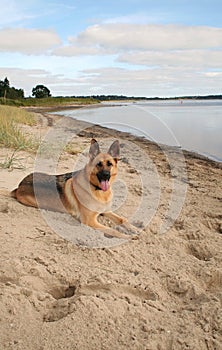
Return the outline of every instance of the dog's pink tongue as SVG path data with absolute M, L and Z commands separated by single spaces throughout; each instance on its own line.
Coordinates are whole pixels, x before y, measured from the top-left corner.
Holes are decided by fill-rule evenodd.
M 109 181 L 107 180 L 102 180 L 100 184 L 101 188 L 103 191 L 107 191 L 109 188 Z

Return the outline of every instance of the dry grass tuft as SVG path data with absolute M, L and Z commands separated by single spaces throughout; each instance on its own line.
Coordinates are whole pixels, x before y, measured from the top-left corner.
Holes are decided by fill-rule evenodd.
M 33 151 L 37 149 L 40 143 L 31 136 L 28 136 L 23 132 L 21 124 L 32 126 L 36 125 L 36 120 L 33 114 L 19 108 L 15 107 L 4 106 L 0 106 L 0 146 L 4 147 L 11 148 L 18 150 L 22 150 Z

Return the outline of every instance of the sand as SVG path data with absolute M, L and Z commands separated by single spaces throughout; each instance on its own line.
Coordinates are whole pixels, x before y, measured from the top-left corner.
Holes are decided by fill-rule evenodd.
M 221 164 L 175 148 L 167 148 L 127 134 L 92 126 L 86 129 L 87 125 L 69 119 L 38 113 L 38 126 L 24 129 L 28 132 L 45 139 L 45 145 L 37 155 L 20 151 L 16 156 L 11 169 L 1 169 L 1 189 L 12 190 L 24 176 L 33 170 L 42 170 L 52 173 L 67 172 L 82 166 L 87 160 L 87 151 L 91 137 L 96 137 L 104 150 L 117 137 L 121 142 L 121 159 L 119 163 L 119 177 L 114 188 L 114 210 L 129 218 L 138 228 L 140 234 L 137 240 L 108 239 L 101 234 L 85 227 L 66 214 L 52 213 L 24 206 L 9 197 L 0 195 L 0 349 L 43 350 L 103 349 L 174 350 L 222 350 L 222 215 Z M 11 155 L 12 150 L 0 149 L 0 161 Z M 72 140 L 72 154 L 62 150 L 69 140 Z

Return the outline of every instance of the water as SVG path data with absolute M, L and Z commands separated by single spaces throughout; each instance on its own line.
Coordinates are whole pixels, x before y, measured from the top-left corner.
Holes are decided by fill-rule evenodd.
M 98 108 L 91 108 L 61 111 L 60 114 L 89 122 L 122 131 L 126 131 L 138 136 L 142 136 L 157 143 L 180 147 L 186 150 L 193 151 L 206 156 L 217 161 L 222 161 L 222 100 L 211 100 L 201 101 L 185 100 L 182 102 L 178 101 L 151 101 L 143 102 L 114 104 L 104 103 L 102 107 Z

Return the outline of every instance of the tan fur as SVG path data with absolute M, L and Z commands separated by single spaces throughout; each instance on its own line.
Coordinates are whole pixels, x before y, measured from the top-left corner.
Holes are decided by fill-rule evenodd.
M 102 214 L 106 216 L 118 225 L 125 224 L 127 228 L 130 226 L 125 218 L 119 216 L 111 212 L 112 196 L 111 186 L 117 175 L 117 162 L 119 154 L 119 145 L 118 140 L 114 142 L 107 153 L 101 153 L 97 141 L 92 138 L 89 156 L 90 160 L 83 169 L 77 172 L 58 175 L 50 175 L 42 173 L 32 173 L 25 177 L 20 183 L 17 189 L 11 192 L 11 195 L 24 205 L 62 212 L 67 212 L 80 220 L 80 222 L 93 228 L 101 230 L 108 236 L 128 239 L 132 237 L 124 234 L 116 230 L 100 224 L 97 220 L 98 216 Z M 101 190 L 102 183 L 98 176 L 105 176 L 109 173 L 109 189 Z

